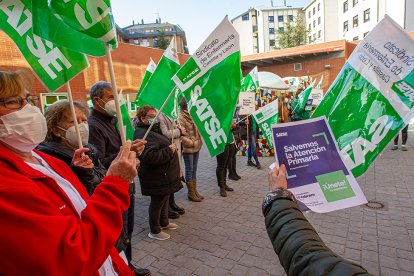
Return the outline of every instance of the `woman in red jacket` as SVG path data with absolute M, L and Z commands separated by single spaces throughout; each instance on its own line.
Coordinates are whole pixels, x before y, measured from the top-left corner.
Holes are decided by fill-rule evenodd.
M 19 75 L 15 73 L 0 72 L 0 226 L 0 275 L 135 275 L 113 246 L 122 229 L 122 214 L 129 206 L 129 183 L 137 174 L 136 168 L 137 164 L 136 152 L 130 150 L 131 143 L 127 142 L 109 168 L 106 176 L 90 198 L 76 176 L 64 162 L 33 149 L 44 140 L 47 131 L 45 119 L 38 108 L 29 104 L 33 99 L 26 90 Z M 89 167 L 93 165 L 89 157 L 83 154 L 88 149 L 77 149 L 72 162 L 80 166 Z M 143 151 L 143 142 L 137 150 Z

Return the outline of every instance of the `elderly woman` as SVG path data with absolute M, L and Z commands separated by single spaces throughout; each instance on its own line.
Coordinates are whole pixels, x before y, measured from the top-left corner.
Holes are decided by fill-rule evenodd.
M 75 129 L 73 117 L 70 109 L 70 105 L 68 101 L 59 101 L 48 107 L 44 115 L 45 115 L 48 130 L 45 141 L 40 144 L 37 149 L 63 161 L 72 169 L 86 188 L 90 196 L 96 187 L 102 180 L 106 173 L 106 170 L 99 160 L 96 152 L 96 148 L 89 144 L 88 145 L 89 129 L 87 119 L 89 112 L 88 108 L 78 102 L 74 102 L 76 116 L 81 136 L 83 146 L 90 150 L 86 153 L 92 161 L 87 168 L 81 167 L 72 163 L 73 156 L 75 151 L 78 147 L 78 140 Z
M 34 273 L 41 275 L 130 275 L 135 275 L 113 246 L 122 228 L 122 214 L 127 208 L 129 203 L 128 184 L 136 175 L 136 152 L 130 151 L 131 143 L 127 142 L 109 168 L 107 173 L 90 198 L 81 182 L 65 163 L 41 152 L 33 149 L 46 138 L 47 131 L 46 120 L 38 108 L 27 103 L 31 101 L 27 96 L 27 92 L 19 75 L 15 73 L 0 72 L 0 206 L 1 227 L 0 232 L 0 258 L 2 262 L 0 269 L 0 275 L 30 275 Z M 83 157 L 84 149 L 74 151 L 73 163 L 90 164 L 90 157 Z
M 171 143 L 170 139 L 163 135 L 158 122 L 155 122 L 146 139 L 147 143 L 143 152 L 139 157 L 141 162 L 141 166 L 138 173 L 142 194 L 151 197 L 149 209 L 149 218 L 150 232 L 148 235 L 151 239 L 164 240 L 171 238 L 169 234 L 162 231 L 162 229 L 175 229 L 179 226 L 174 223 L 169 223 L 168 216 L 170 194 L 177 192 L 182 188 L 180 177 L 180 171 L 179 162 L 176 145 Z M 134 139 L 142 139 L 149 128 L 150 124 L 155 120 L 156 114 L 156 110 L 151 106 L 141 106 L 137 112 L 137 123 L 134 135 Z

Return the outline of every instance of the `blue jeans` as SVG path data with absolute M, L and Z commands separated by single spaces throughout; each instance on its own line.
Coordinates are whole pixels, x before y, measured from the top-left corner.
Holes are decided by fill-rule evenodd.
M 257 164 L 258 161 L 259 163 L 256 149 L 256 137 L 255 133 L 251 133 L 250 136 L 250 138 L 248 142 L 248 146 L 247 155 L 248 161 L 251 161 L 252 157 L 253 157 Z
M 186 182 L 188 182 L 194 179 L 196 179 L 196 174 L 199 156 L 199 152 L 195 152 L 197 153 L 183 153 L 183 157 L 185 165 L 185 178 Z

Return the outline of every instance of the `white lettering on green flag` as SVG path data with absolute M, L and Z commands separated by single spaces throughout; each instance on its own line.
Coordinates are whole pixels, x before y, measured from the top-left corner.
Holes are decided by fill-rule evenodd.
M 89 65 L 88 61 L 85 55 L 58 46 L 32 33 L 32 19 L 31 4 L 30 0 L 0 0 L 0 27 L 15 43 L 33 70 L 46 87 L 52 91 L 56 90 L 67 82 L 79 73 Z
M 259 109 L 253 113 L 252 114 L 252 115 L 256 121 L 260 128 L 270 148 L 274 147 L 273 143 L 272 126 L 273 124 L 277 124 L 278 122 L 278 101 L 277 99 Z
M 114 22 L 109 0 L 32 0 L 33 10 L 33 32 L 41 37 L 72 50 L 94 56 L 103 56 L 106 54 L 104 46 L 106 42 L 114 50 L 117 46 L 117 42 Z
M 180 67 L 176 49 L 174 47 L 174 37 L 165 51 L 154 72 L 143 89 L 139 93 L 136 102 L 138 106 L 151 105 L 159 110 L 175 86 L 175 83 L 171 79 L 176 73 Z M 172 118 L 177 118 L 176 103 L 176 95 L 171 97 L 165 106 L 162 112 L 166 115 Z
M 247 76 L 242 79 L 241 84 L 241 91 L 251 92 L 255 92 L 258 88 L 259 87 L 258 74 L 258 69 L 256 65 L 249 73 Z
M 211 156 L 213 157 L 224 151 L 238 97 L 239 96 L 241 79 L 239 35 L 232 25 L 226 17 L 202 44 L 195 53 L 176 74 L 173 79 L 179 89 L 181 90 L 188 103 L 189 111 L 203 138 Z
M 374 161 L 379 154 L 402 128 L 408 123 L 413 114 L 414 98 L 414 42 L 390 17 L 386 16 L 359 44 L 351 55 L 312 117 L 326 116 L 333 132 L 344 160 L 356 177 L 362 175 Z

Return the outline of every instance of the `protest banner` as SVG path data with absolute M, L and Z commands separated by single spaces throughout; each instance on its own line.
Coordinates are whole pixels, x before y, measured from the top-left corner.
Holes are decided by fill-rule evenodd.
M 314 85 L 315 81 L 315 79 L 304 91 L 299 94 L 297 99 L 294 103 L 292 107 L 293 111 L 298 112 L 304 110 Z
M 276 160 L 278 164 L 286 164 L 288 188 L 295 195 L 296 199 L 303 203 L 306 207 L 315 212 L 322 213 L 333 211 L 368 203 L 362 191 L 355 178 L 347 167 L 342 159 L 333 136 L 330 128 L 325 117 L 303 121 L 281 124 L 272 125 L 274 139 Z
M 247 92 L 240 92 L 238 102 L 238 104 L 240 107 L 239 115 L 248 115 L 252 113 L 256 110 L 256 105 L 255 107 L 256 102 L 255 99 L 256 95 L 255 93 Z
M 136 102 L 138 106 L 150 105 L 160 110 L 170 93 L 175 93 L 174 97 L 169 98 L 162 112 L 169 117 L 176 119 L 178 115 L 176 108 L 177 104 L 176 102 L 178 96 L 174 89 L 175 89 L 175 84 L 171 79 L 176 73 L 180 67 L 176 49 L 174 47 L 174 38 L 173 38 L 164 53 L 151 77 L 149 79 L 146 85 L 138 95 Z
M 249 73 L 249 74 L 242 79 L 241 84 L 241 91 L 254 92 L 258 89 L 259 85 L 258 76 L 258 69 L 256 65 Z
M 74 51 L 97 57 L 106 55 L 105 44 L 110 45 L 113 50 L 117 47 L 117 41 L 113 17 L 109 0 L 38 0 L 32 1 L 33 11 L 33 33 L 52 42 L 70 49 Z
M 351 55 L 313 115 L 314 118 L 325 115 L 331 127 L 344 160 L 356 178 L 365 173 L 369 167 L 390 142 L 409 121 L 413 117 L 414 95 L 414 42 L 403 29 L 388 16 L 385 17 L 359 44 Z
M 241 78 L 240 55 L 239 35 L 235 29 L 226 17 L 202 44 L 178 72 L 173 78 L 177 86 L 182 92 L 187 101 L 189 111 L 203 138 L 206 146 L 211 156 L 211 158 L 224 151 L 233 118 L 233 114 L 235 109 L 240 90 Z
M 253 113 L 252 114 L 253 118 L 255 119 L 258 125 L 261 130 L 264 137 L 268 143 L 270 149 L 274 147 L 273 142 L 272 129 L 272 125 L 277 124 L 278 122 L 278 99 L 275 99 L 275 100 L 259 109 Z
M 32 21 L 31 0 L 15 0 L 13 1 L 0 1 L 0 27 L 14 42 L 35 73 L 41 81 L 50 91 L 54 91 L 64 85 L 83 70 L 89 66 L 86 56 L 84 55 L 56 45 L 32 33 Z
M 323 91 L 322 89 L 314 88 L 313 88 L 310 94 L 309 98 L 312 99 L 312 105 L 318 106 L 321 102 L 324 96 Z

